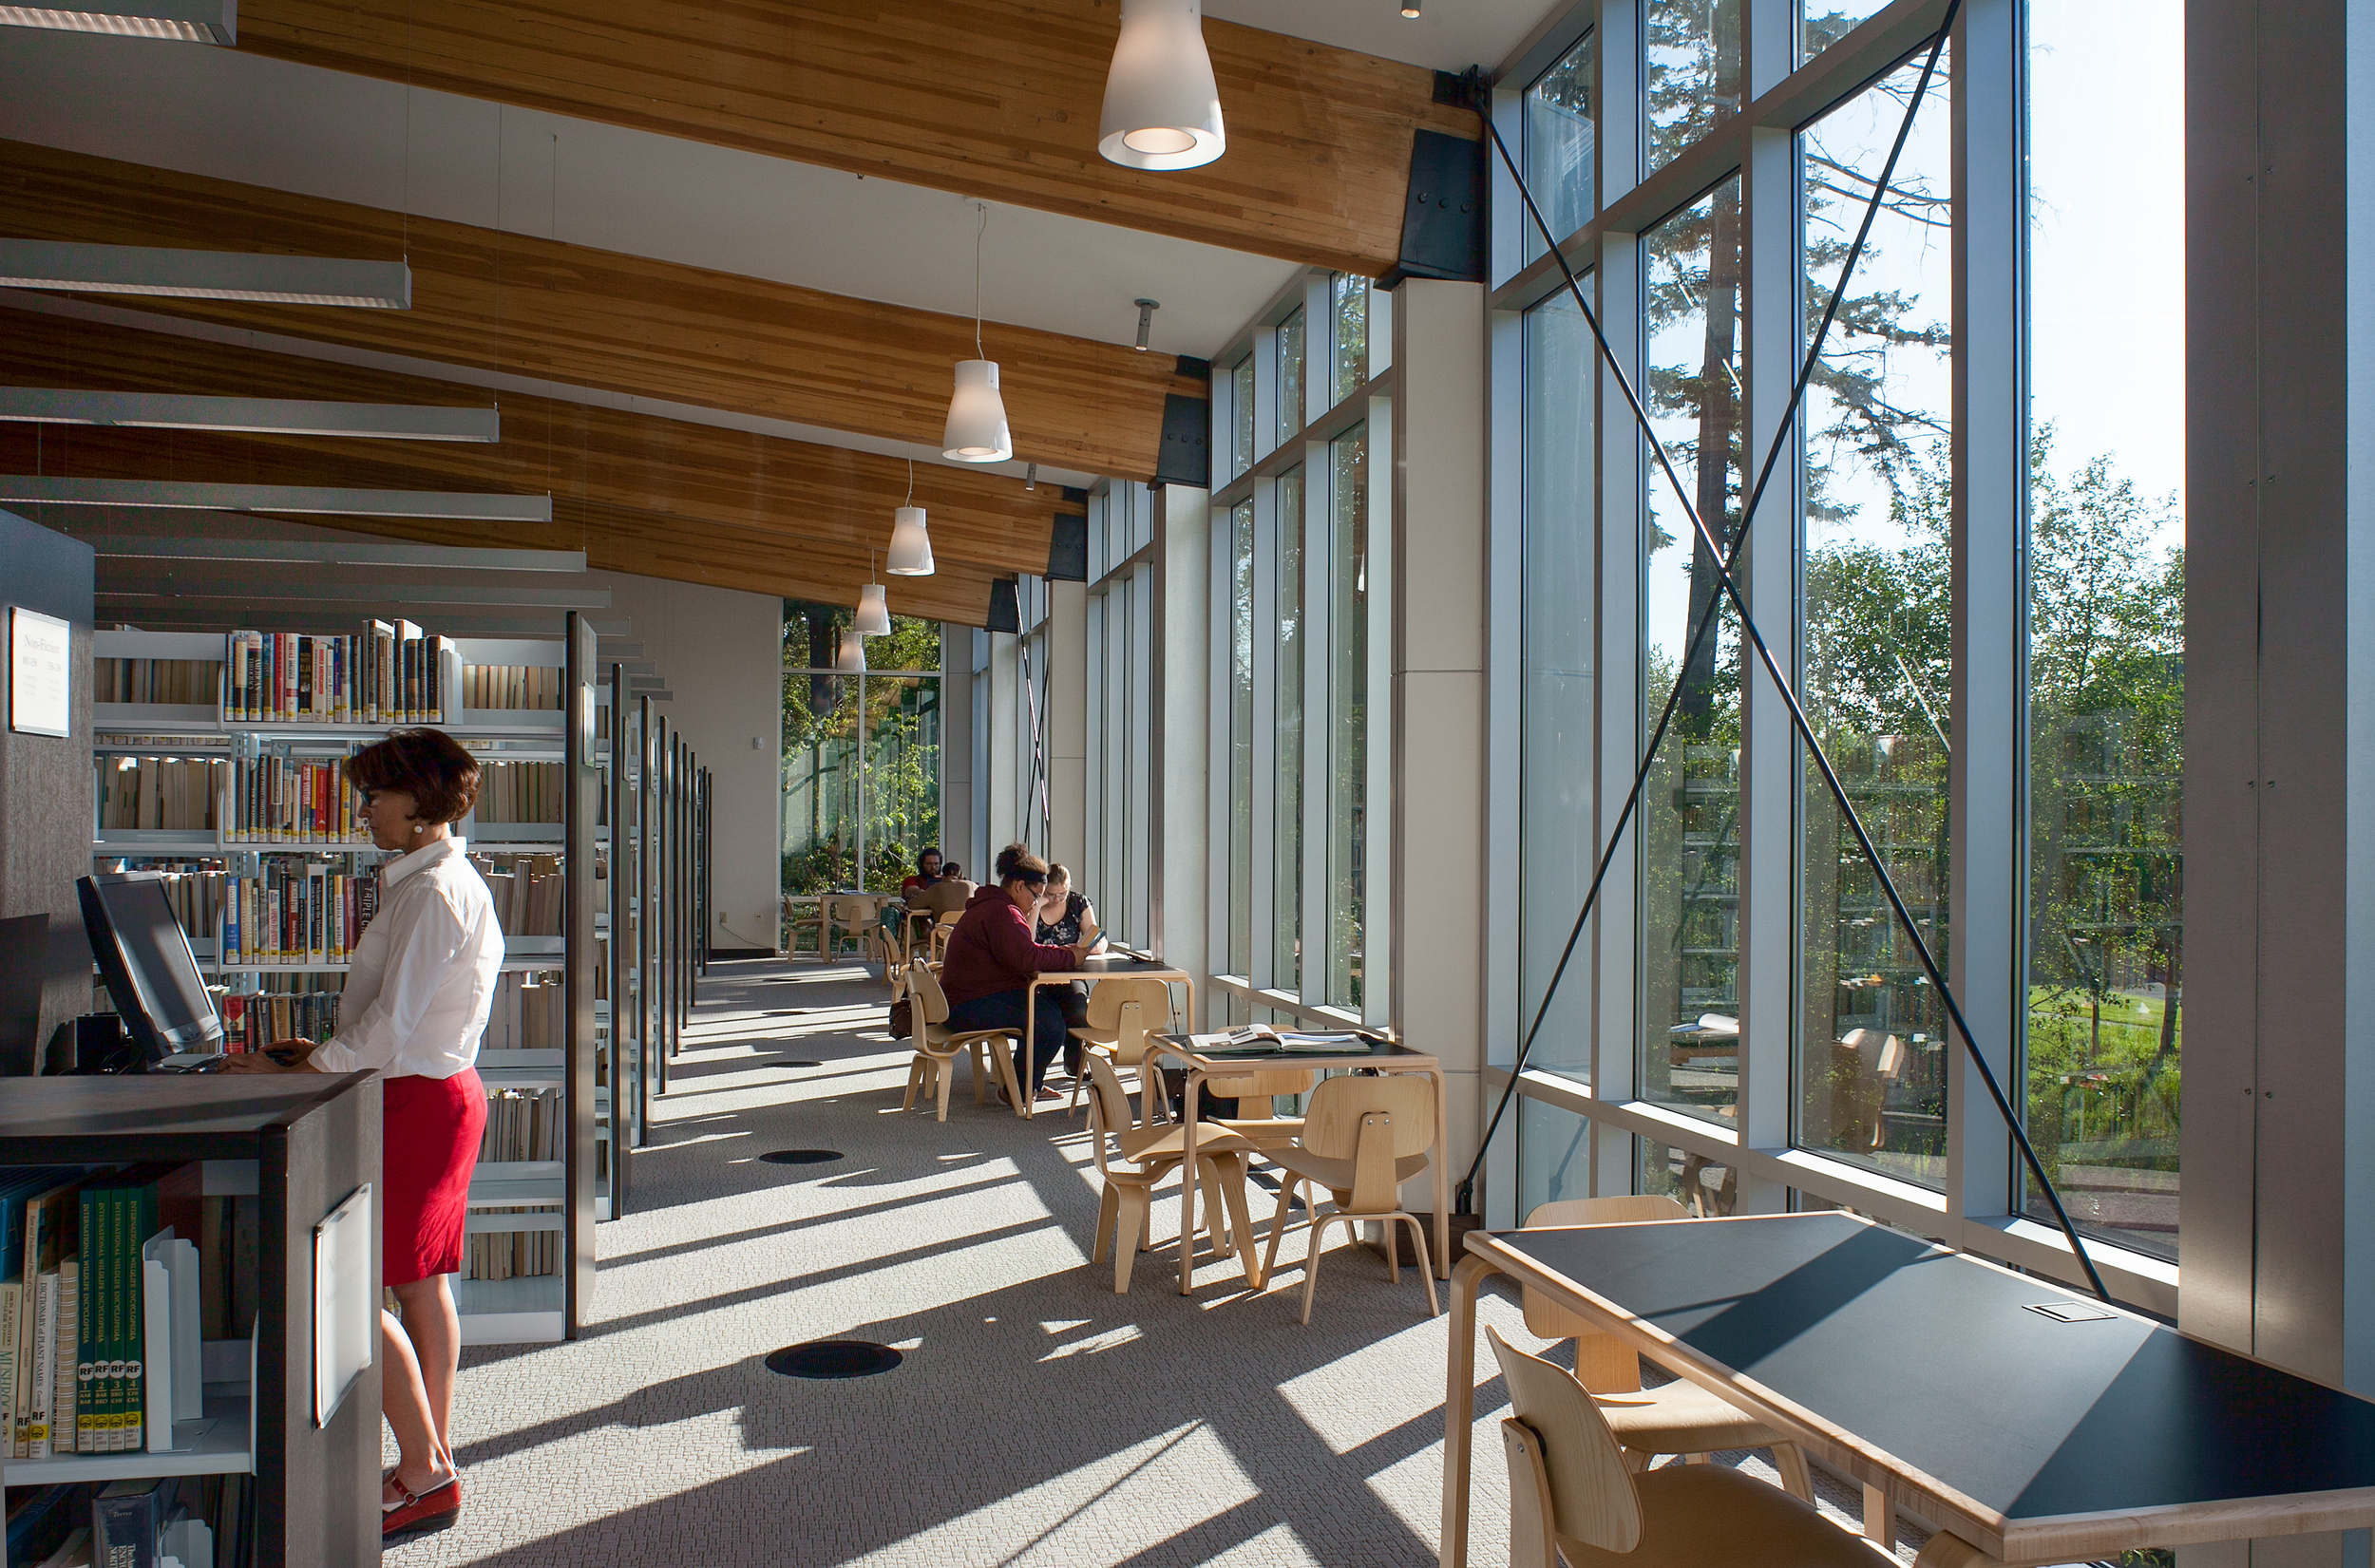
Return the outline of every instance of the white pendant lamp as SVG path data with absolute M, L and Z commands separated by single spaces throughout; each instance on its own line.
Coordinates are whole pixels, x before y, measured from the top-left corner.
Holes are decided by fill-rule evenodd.
M 924 508 L 913 505 L 913 463 L 910 459 L 907 501 L 894 511 L 894 527 L 887 552 L 885 569 L 889 574 L 906 576 L 931 576 L 935 569 Z
M 864 673 L 867 669 L 863 637 L 854 626 L 840 633 L 838 652 L 834 666 L 835 671 L 843 673 Z
M 860 637 L 885 635 L 891 631 L 884 586 L 878 581 L 870 581 L 863 586 L 854 619 L 854 629 Z M 873 557 L 871 550 L 869 554 L 870 565 Z
M 943 456 L 951 460 L 971 463 L 1004 462 L 1013 456 L 1013 443 L 998 388 L 998 365 L 983 356 L 956 364 L 954 392 L 944 431 Z M 981 242 L 986 229 L 987 207 L 980 203 L 980 227 L 977 235 L 977 355 L 981 354 L 980 310 Z
M 1214 72 L 1201 32 L 1201 0 L 1122 0 L 1119 36 L 1109 71 L 1100 122 L 1098 151 L 1109 161 L 1130 167 L 1160 171 L 1199 167 L 1222 157 L 1226 145 Z

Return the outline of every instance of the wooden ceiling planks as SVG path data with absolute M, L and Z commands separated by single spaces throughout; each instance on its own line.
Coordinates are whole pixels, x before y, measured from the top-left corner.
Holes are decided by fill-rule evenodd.
M 780 551 L 830 552 L 851 573 L 863 573 L 866 550 L 886 547 L 892 512 L 907 496 L 908 465 L 896 458 L 515 393 L 502 398 L 503 440 L 489 445 L 68 426 L 0 428 L 9 471 L 73 476 L 554 494 L 557 509 L 568 501 L 642 518 L 673 518 L 730 532 L 694 537 L 733 539 L 738 552 L 762 539 Z M 457 384 L 28 312 L 10 312 L 0 333 L 0 384 L 406 404 L 485 406 L 488 393 Z M 941 464 L 914 465 L 914 499 L 926 508 L 941 570 L 978 568 L 982 576 L 1044 569 L 1058 490 Z M 535 546 L 543 539 L 512 536 L 510 525 L 471 524 L 478 543 Z
M 958 360 L 975 356 L 973 321 L 773 282 L 0 140 L 0 199 L 15 237 L 410 260 L 414 290 L 410 311 L 341 310 L 146 296 L 112 296 L 110 303 L 312 340 L 938 447 Z M 1143 480 L 1153 477 L 1166 394 L 1208 389 L 1177 372 L 1174 357 L 995 323 L 983 324 L 985 349 L 997 361 L 1017 457 L 1080 472 Z
M 1227 153 L 1204 169 L 1153 173 L 1113 166 L 1094 150 L 1105 79 L 1118 29 L 1118 0 L 927 0 L 752 5 L 737 0 L 245 0 L 238 47 L 252 52 L 951 191 L 1375 277 L 1397 258 L 1414 128 L 1476 137 L 1474 114 L 1434 103 L 1430 70 L 1214 19 L 1203 24 L 1227 125 Z

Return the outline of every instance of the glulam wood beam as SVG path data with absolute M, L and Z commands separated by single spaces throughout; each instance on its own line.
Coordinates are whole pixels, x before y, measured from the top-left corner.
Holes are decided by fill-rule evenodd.
M 501 398 L 501 440 L 491 444 L 427 444 L 88 426 L 0 425 L 0 471 L 75 477 L 553 494 L 557 519 L 569 502 L 643 518 L 668 517 L 730 532 L 697 537 L 836 560 L 863 583 L 867 551 L 886 548 L 893 511 L 908 494 L 909 464 L 895 458 L 553 399 L 513 394 Z M 0 384 L 442 406 L 485 404 L 486 392 L 463 385 L 18 310 L 0 314 Z M 1059 491 L 974 470 L 922 463 L 914 466 L 914 500 L 926 508 L 940 570 L 978 568 L 982 576 L 1044 569 Z M 532 526 L 488 524 L 466 542 L 532 548 L 544 542 Z
M 251 52 L 912 183 L 1377 277 L 1396 259 L 1415 127 L 1477 137 L 1474 114 L 1434 103 L 1430 70 L 1223 21 L 1204 23 L 1225 114 L 1228 150 L 1211 166 L 1157 174 L 1113 166 L 1095 151 L 1104 84 L 1118 28 L 1118 0 L 931 0 L 752 5 L 732 0 L 246 0 L 239 47 Z
M 411 310 L 359 312 L 148 296 L 111 296 L 107 303 L 257 331 L 939 447 L 957 362 L 976 355 L 973 321 L 733 274 L 0 140 L 0 205 L 11 232 L 34 238 L 410 260 L 414 284 Z M 1074 471 L 1142 480 L 1153 477 L 1166 394 L 1208 388 L 1179 374 L 1174 357 L 992 322 L 984 324 L 985 352 L 998 361 L 1017 458 Z

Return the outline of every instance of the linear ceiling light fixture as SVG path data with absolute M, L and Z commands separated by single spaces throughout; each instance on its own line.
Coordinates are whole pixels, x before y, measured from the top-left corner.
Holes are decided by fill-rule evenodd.
M 1218 160 L 1226 150 L 1226 134 L 1213 69 L 1201 31 L 1201 0 L 1121 0 L 1120 31 L 1110 68 L 1101 112 L 1098 150 L 1107 160 L 1126 166 L 1157 171 L 1193 168 Z
M 463 520 L 549 522 L 553 514 L 550 495 L 532 495 L 369 490 L 348 488 L 18 476 L 0 476 L 0 503 L 388 517 L 436 518 Z
M 1013 456 L 1012 436 L 998 390 L 998 364 L 986 358 L 981 346 L 980 277 L 987 217 L 987 203 L 979 203 L 979 226 L 977 233 L 976 302 L 977 358 L 959 362 L 955 368 L 955 387 L 944 431 L 943 456 L 952 460 L 972 463 L 1004 462 Z
M 34 6 L 0 6 L 0 25 L 228 46 L 237 44 L 237 0 L 147 0 L 111 4 L 106 0 L 90 0 L 73 9 Z
M 0 287 L 381 309 L 410 309 L 411 276 L 407 262 L 270 255 L 0 238 Z
M 934 575 L 935 566 L 924 508 L 913 504 L 914 463 L 910 458 L 907 500 L 894 512 L 894 530 L 890 539 L 884 568 L 891 575 L 919 576 Z
M 494 443 L 500 441 L 500 410 L 491 408 L 393 405 L 10 387 L 0 388 L 0 422 L 8 422 L 444 442 Z
M 862 587 L 854 622 L 855 630 L 861 637 L 885 635 L 891 632 L 884 585 L 877 581 L 870 581 Z M 871 549 L 869 555 L 870 572 L 874 557 Z
M 99 558 L 235 563 L 242 565 L 287 564 L 444 570 L 584 573 L 587 568 L 584 551 L 517 550 L 343 541 L 190 538 L 77 532 L 73 537 L 91 546 Z

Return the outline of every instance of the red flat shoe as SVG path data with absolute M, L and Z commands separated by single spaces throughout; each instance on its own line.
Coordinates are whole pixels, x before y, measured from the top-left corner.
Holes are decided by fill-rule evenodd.
M 393 1505 L 383 1503 L 383 1548 L 450 1527 L 458 1521 L 461 1506 L 461 1492 L 458 1475 L 423 1494 L 405 1492 L 403 1502 Z

